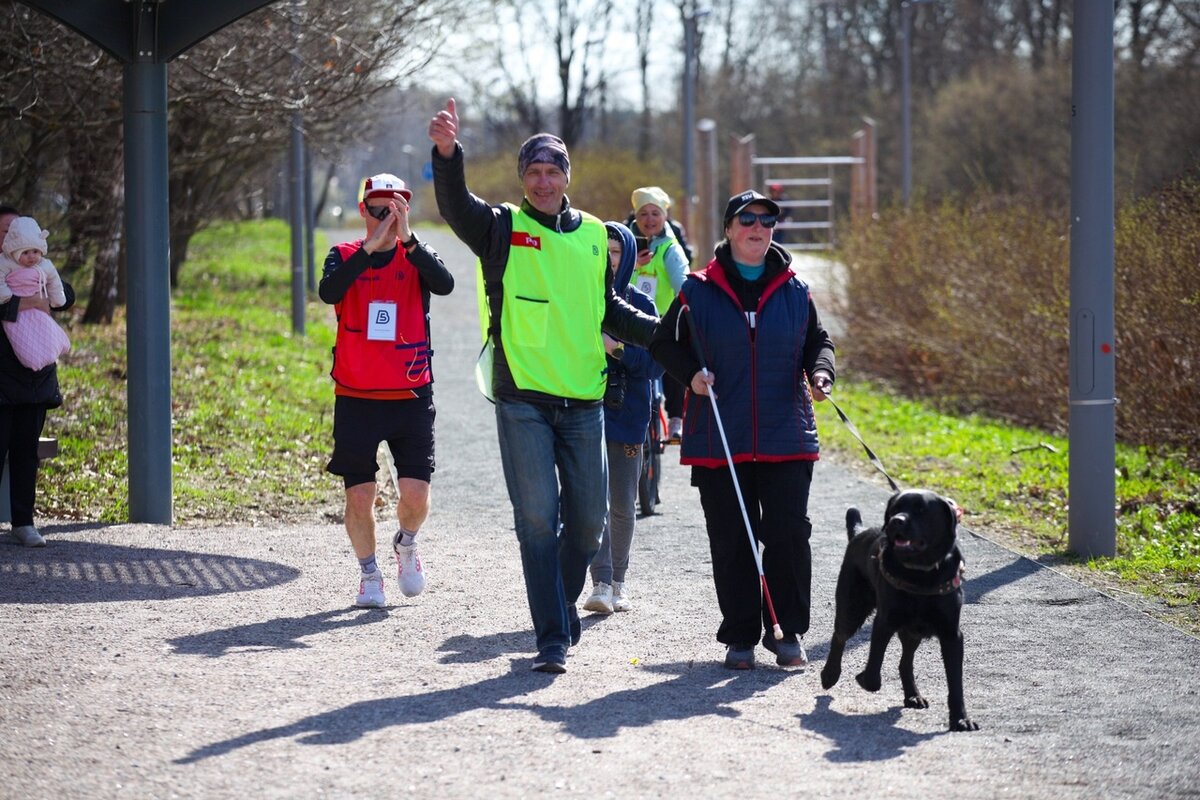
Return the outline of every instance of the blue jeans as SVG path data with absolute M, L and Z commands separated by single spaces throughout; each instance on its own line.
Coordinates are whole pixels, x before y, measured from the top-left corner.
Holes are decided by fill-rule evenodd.
M 607 508 L 607 462 L 603 431 L 603 406 L 571 407 L 532 404 L 498 398 L 496 405 L 497 428 L 504 475 L 513 511 L 527 594 L 538 650 L 561 646 L 564 653 L 570 645 L 570 612 L 583 588 L 589 564 L 599 546 Z

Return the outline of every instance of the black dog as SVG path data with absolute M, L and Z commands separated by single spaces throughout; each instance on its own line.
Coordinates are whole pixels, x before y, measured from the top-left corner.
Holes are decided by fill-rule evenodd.
M 905 491 L 894 494 L 887 503 L 883 528 L 864 529 L 858 509 L 849 508 L 846 518 L 849 541 L 837 582 L 835 627 L 826 664 L 821 673 L 822 685 L 827 690 L 838 682 L 845 645 L 872 612 L 876 611 L 866 668 L 855 678 L 864 689 L 874 692 L 881 688 L 881 665 L 891 636 L 898 634 L 903 648 L 899 668 L 906 708 L 928 708 L 929 703 L 918 691 L 913 671 L 915 651 L 924 638 L 936 637 L 939 641 L 948 684 L 949 726 L 952 731 L 977 731 L 978 725 L 966 716 L 963 688 L 963 639 L 959 625 L 963 596 L 961 577 L 964 562 L 957 545 L 958 508 L 950 501 L 929 491 Z

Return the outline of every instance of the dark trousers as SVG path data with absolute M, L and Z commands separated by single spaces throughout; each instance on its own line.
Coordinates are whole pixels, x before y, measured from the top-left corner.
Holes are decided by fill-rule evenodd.
M 735 465 L 752 530 L 761 544 L 764 572 L 778 620 L 785 634 L 803 635 L 809 629 L 811 600 L 811 524 L 806 513 L 813 468 L 811 460 L 776 463 L 747 463 Z M 714 581 L 722 618 L 716 639 L 723 644 L 744 646 L 756 643 L 771 625 L 754 558 L 729 469 L 693 467 L 692 482 L 699 490 L 709 539 Z
M 10 482 L 10 502 L 12 527 L 32 525 L 34 511 L 38 462 L 38 442 L 45 422 L 46 410 L 43 405 L 0 405 L 0 455 L 6 455 Z
M 662 380 L 664 400 L 664 408 L 668 417 L 682 417 L 685 388 L 681 383 L 669 375 L 664 375 Z

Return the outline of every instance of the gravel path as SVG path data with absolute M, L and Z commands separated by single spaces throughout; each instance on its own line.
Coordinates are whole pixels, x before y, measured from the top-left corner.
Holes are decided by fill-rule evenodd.
M 266 528 L 45 524 L 49 547 L 31 551 L 0 541 L 0 797 L 339 797 L 397 795 L 500 798 L 549 793 L 593 797 L 839 797 L 1200 798 L 1200 699 L 1195 688 L 1200 641 L 973 534 L 961 542 L 969 563 L 965 628 L 967 706 L 981 731 L 948 734 L 944 679 L 936 644 L 918 651 L 917 674 L 931 709 L 903 709 L 893 644 L 879 694 L 863 692 L 851 678 L 865 660 L 865 631 L 850 644 L 843 682 L 827 693 L 818 683 L 832 625 L 833 586 L 844 543 L 844 509 L 853 503 L 877 523 L 888 493 L 881 484 L 836 464 L 820 461 L 813 487 L 814 609 L 807 670 L 780 670 L 759 649 L 760 668 L 740 674 L 723 670 L 707 545 L 695 492 L 673 457 L 664 472 L 662 513 L 639 521 L 629 577 L 635 609 L 606 618 L 585 615 L 583 641 L 571 653 L 568 673 L 557 677 L 529 672 L 533 640 L 489 405 L 474 390 L 469 370 L 478 346 L 470 259 L 445 235 L 429 235 L 461 281 L 454 296 L 434 303 L 439 467 L 434 479 L 434 510 L 420 540 L 431 583 L 422 597 L 406 601 L 390 581 L 388 609 L 354 610 L 355 564 L 342 527 L 325 519 Z

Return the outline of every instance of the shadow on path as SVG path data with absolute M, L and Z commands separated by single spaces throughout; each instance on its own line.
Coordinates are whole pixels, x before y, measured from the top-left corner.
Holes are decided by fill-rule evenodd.
M 395 726 L 432 723 L 480 709 L 529 710 L 546 720 L 560 724 L 569 734 L 586 739 L 615 736 L 623 728 L 648 725 L 660 720 L 683 719 L 715 715 L 735 716 L 739 713 L 730 705 L 767 690 L 787 677 L 787 671 L 767 669 L 733 675 L 717 666 L 696 668 L 684 663 L 662 665 L 653 671 L 674 675 L 671 679 L 634 690 L 617 692 L 579 706 L 548 706 L 531 703 L 510 703 L 504 701 L 541 689 L 555 680 L 555 676 L 529 671 L 528 658 L 511 659 L 507 673 L 471 685 L 406 696 L 366 700 L 303 718 L 291 724 L 265 729 L 206 745 L 174 761 L 178 764 L 190 764 L 272 740 L 296 737 L 299 744 L 336 745 L 355 741 L 368 734 Z
M 816 708 L 808 715 L 797 715 L 802 721 L 804 728 L 829 740 L 831 748 L 825 755 L 826 760 L 836 763 L 875 762 L 899 758 L 907 751 L 943 733 L 920 734 L 905 730 L 897 725 L 901 718 L 901 707 L 896 707 L 880 713 L 861 715 L 843 715 L 831 709 L 832 698 L 827 694 L 816 697 Z
M 1043 568 L 1031 560 L 1021 556 L 1015 556 L 1012 561 L 977 576 L 971 574 L 969 565 L 963 584 L 965 603 L 970 604 L 978 602 L 987 594 L 1031 576 Z
M 437 649 L 447 654 L 440 658 L 440 662 L 446 664 L 465 664 L 486 662 L 505 655 L 525 653 L 531 659 L 536 653 L 535 635 L 531 629 L 527 628 L 522 630 L 499 632 L 478 636 L 470 634 L 460 634 L 449 638 Z M 592 615 L 581 618 L 581 629 L 584 634 L 594 625 L 599 623 L 603 618 Z
M 533 648 L 533 634 L 529 629 L 515 631 L 497 632 L 481 636 L 462 634 L 450 637 L 437 649 L 445 654 L 438 660 L 444 664 L 469 664 L 486 662 L 504 655 L 527 653 Z
M 277 563 L 241 557 L 163 549 L 137 548 L 85 541 L 51 541 L 48 547 L 32 549 L 13 545 L 0 559 L 0 603 L 85 603 L 136 600 L 166 600 L 265 589 L 292 581 L 301 573 L 297 569 Z
M 248 746 L 276 739 L 298 737 L 299 744 L 322 745 L 337 745 L 354 741 L 369 733 L 395 726 L 436 722 L 477 709 L 503 707 L 501 701 L 543 687 L 553 680 L 552 676 L 529 671 L 528 659 L 510 659 L 510 667 L 507 673 L 470 685 L 415 695 L 366 700 L 303 718 L 291 724 L 251 732 L 202 747 L 173 763 L 187 764 L 223 755 Z
M 196 655 L 217 658 L 235 651 L 244 652 L 301 649 L 309 647 L 301 639 L 343 628 L 357 627 L 384 621 L 388 616 L 386 609 L 347 607 L 312 614 L 300 617 L 287 617 L 169 639 L 175 655 Z
M 509 703 L 505 707 L 529 710 L 548 722 L 556 723 L 567 733 L 582 739 L 615 737 L 624 729 L 648 726 L 666 720 L 678 720 L 711 716 L 736 717 L 740 714 L 733 705 L 773 688 L 791 675 L 802 674 L 781 669 L 761 668 L 750 671 L 731 671 L 715 663 L 698 666 L 683 662 L 652 666 L 647 671 L 669 675 L 669 679 L 639 688 L 613 692 L 580 705 L 564 706 Z

